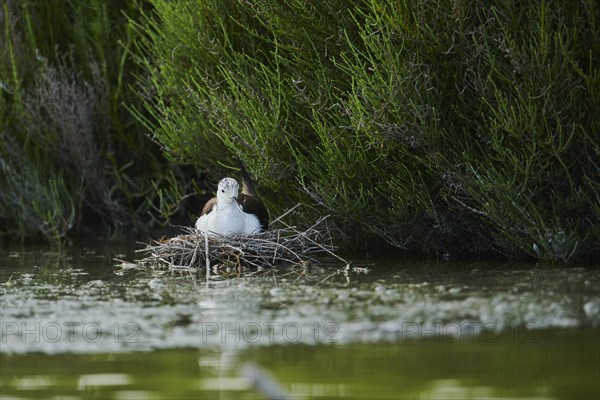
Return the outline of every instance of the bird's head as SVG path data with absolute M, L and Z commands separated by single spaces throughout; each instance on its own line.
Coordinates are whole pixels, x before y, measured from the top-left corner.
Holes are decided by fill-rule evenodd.
M 218 201 L 232 202 L 236 202 L 238 197 L 239 189 L 239 184 L 235 179 L 226 177 L 222 179 L 218 184 L 217 197 Z

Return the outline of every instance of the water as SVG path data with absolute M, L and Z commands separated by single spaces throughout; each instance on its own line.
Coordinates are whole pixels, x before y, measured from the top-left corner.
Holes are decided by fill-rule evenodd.
M 232 278 L 214 277 L 207 287 L 202 278 L 185 275 L 178 276 L 114 261 L 114 257 L 130 261 L 136 258 L 132 247 L 73 248 L 59 253 L 50 249 L 3 248 L 0 252 L 0 394 L 0 398 L 94 398 L 111 399 L 264 398 L 243 368 L 250 364 L 274 378 L 292 398 L 389 398 L 476 399 L 480 398 L 597 399 L 600 395 L 600 271 L 597 266 L 555 268 L 521 264 L 442 262 L 385 258 L 354 262 L 369 267 L 369 274 L 332 269 L 303 274 L 300 270 Z

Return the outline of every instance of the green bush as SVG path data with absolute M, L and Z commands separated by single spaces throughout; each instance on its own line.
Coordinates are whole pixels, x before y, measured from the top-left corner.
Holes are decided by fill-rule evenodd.
M 192 221 L 196 211 L 181 205 L 181 198 L 202 191 L 196 182 L 199 175 L 214 183 L 240 158 L 257 180 L 272 216 L 300 202 L 315 205 L 294 216 L 300 224 L 307 224 L 326 213 L 341 243 L 373 245 L 383 241 L 401 248 L 433 252 L 494 252 L 564 262 L 576 257 L 597 256 L 600 239 L 599 127 L 600 91 L 600 6 L 594 1 L 551 0 L 526 3 L 507 1 L 488 6 L 472 1 L 337 0 L 313 2 L 294 0 L 245 2 L 237 0 L 192 1 L 156 0 L 28 1 L 4 1 L 0 9 L 0 234 L 25 238 L 39 236 L 54 239 L 110 226 L 112 232 L 132 232 L 147 228 L 149 211 Z M 154 143 L 158 144 L 171 164 L 165 164 Z M 190 173 L 178 165 L 192 165 Z
M 258 180 L 272 216 L 300 201 L 317 205 L 299 217 L 309 224 L 317 212 L 331 214 L 338 232 L 348 241 L 372 243 L 382 240 L 402 248 L 439 252 L 499 252 L 511 255 L 528 255 L 550 261 L 567 261 L 574 256 L 597 255 L 600 241 L 599 127 L 600 54 L 599 7 L 596 1 L 502 2 L 492 5 L 471 1 L 342 0 L 311 2 L 300 0 L 266 1 L 187 1 L 151 0 L 155 9 L 135 24 L 140 35 L 135 50 L 146 73 L 138 78 L 145 107 L 133 107 L 172 161 L 193 164 L 217 180 L 224 166 L 234 165 L 239 157 Z
M 0 85 L 0 236 L 24 238 L 40 237 L 53 240 L 72 235 L 106 233 L 107 226 L 113 232 L 139 232 L 143 227 L 142 219 L 155 199 L 152 178 L 160 182 L 162 163 L 158 149 L 145 135 L 144 129 L 122 104 L 138 101 L 130 86 L 133 82 L 132 74 L 137 70 L 130 53 L 134 33 L 125 14 L 133 18 L 144 3 L 137 1 L 105 0 L 81 1 L 73 0 L 34 1 L 3 1 L 0 10 Z

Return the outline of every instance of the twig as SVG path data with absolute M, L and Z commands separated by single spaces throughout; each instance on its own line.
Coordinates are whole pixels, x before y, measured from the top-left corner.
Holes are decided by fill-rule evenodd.
M 283 214 L 270 223 L 272 225 L 280 221 L 281 221 L 281 219 L 289 214 L 297 208 L 303 204 L 301 203 L 299 203 L 297 204 L 288 210 Z
M 205 232 L 204 234 L 205 242 L 205 253 L 204 253 L 206 261 L 206 266 L 205 264 L 206 272 L 206 286 L 208 289 L 210 278 L 210 266 L 209 247 L 208 236 Z
M 206 268 L 206 282 L 210 281 L 211 265 L 217 275 L 218 269 L 235 264 L 239 270 L 245 267 L 249 267 L 258 269 L 289 265 L 294 266 L 305 262 L 318 263 L 319 259 L 333 257 L 348 266 L 349 262 L 335 253 L 336 248 L 331 244 L 331 236 L 329 230 L 324 222 L 329 216 L 320 217 L 312 226 L 303 231 L 282 221 L 281 218 L 290 213 L 300 205 L 299 203 L 274 221 L 283 225 L 282 229 L 274 229 L 247 236 L 239 236 L 205 235 L 192 228 L 184 227 L 182 234 L 169 239 L 163 239 L 147 244 L 140 250 L 148 255 L 139 261 L 157 267 L 165 267 L 172 270 L 180 270 L 182 266 L 186 265 L 188 269 L 197 269 Z M 203 252 L 201 245 L 204 240 Z

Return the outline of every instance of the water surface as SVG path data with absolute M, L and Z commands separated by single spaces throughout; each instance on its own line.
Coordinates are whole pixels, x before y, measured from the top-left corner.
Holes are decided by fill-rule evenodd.
M 172 274 L 115 261 L 136 259 L 132 247 L 73 248 L 58 252 L 48 248 L 5 248 L 0 252 L 1 392 L 5 398 L 53 398 L 60 395 L 84 398 L 264 398 L 240 369 L 250 362 L 273 376 L 293 398 L 419 398 L 452 399 L 485 398 L 598 398 L 600 369 L 600 274 L 594 266 L 561 268 L 494 262 L 474 263 L 392 259 L 355 260 L 354 264 L 369 268 L 369 274 L 344 270 L 342 266 L 310 271 L 296 270 L 263 273 L 259 276 L 213 277 L 207 286 L 203 275 Z

